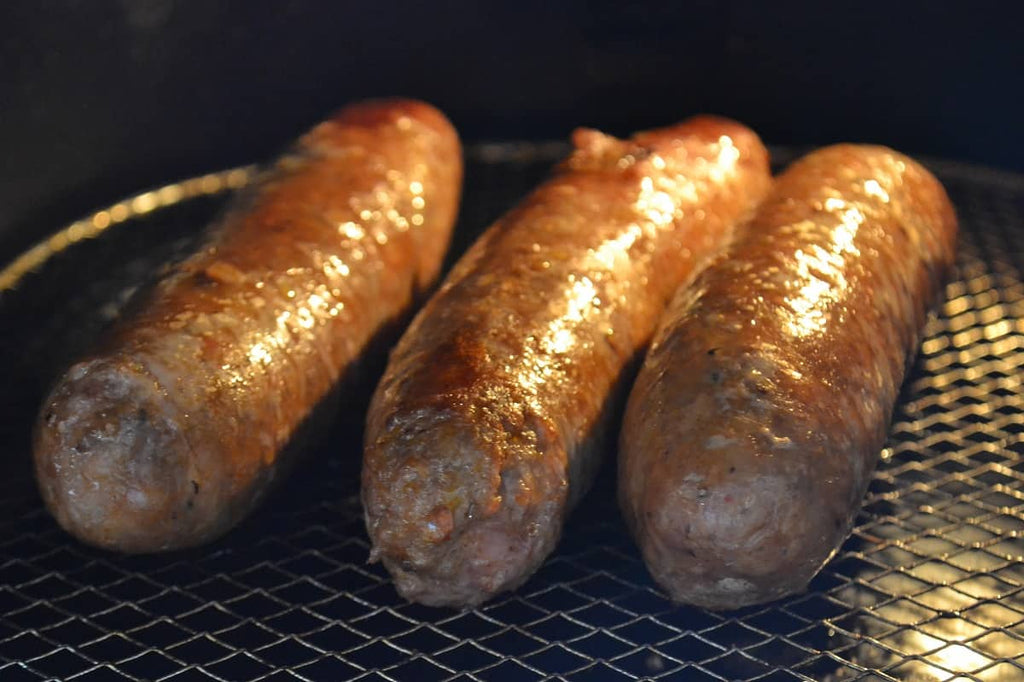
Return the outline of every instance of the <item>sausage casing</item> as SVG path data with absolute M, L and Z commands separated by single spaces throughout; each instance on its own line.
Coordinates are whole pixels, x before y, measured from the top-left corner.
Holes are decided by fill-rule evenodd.
M 620 503 L 653 577 L 678 601 L 721 610 L 766 601 L 802 590 L 848 535 L 884 442 L 899 388 L 914 357 L 929 308 L 936 304 L 953 265 L 957 226 L 952 206 L 939 182 L 913 160 L 882 147 L 839 145 L 814 152 L 788 168 L 735 244 L 670 303 L 631 393 L 620 437 Z
M 433 605 L 469 606 L 522 583 L 552 550 L 560 534 L 564 514 L 589 486 L 618 386 L 655 329 L 660 313 L 677 286 L 726 242 L 734 227 L 766 193 L 770 182 L 766 150 L 753 132 L 733 122 L 703 116 L 669 128 L 642 133 L 625 142 L 588 129 L 575 132 L 573 153 L 556 174 L 484 233 L 462 258 L 398 343 L 372 402 L 367 423 L 362 492 L 374 559 L 382 560 L 405 598 Z
M 317 406 L 327 399 L 377 335 L 408 311 L 415 297 L 437 278 L 456 215 L 462 175 L 461 149 L 455 131 L 440 111 L 416 101 L 382 100 L 351 105 L 308 132 L 251 187 L 238 196 L 212 230 L 204 247 L 173 268 L 111 331 L 96 352 L 68 370 L 43 403 L 34 437 L 35 466 L 43 500 L 61 525 L 84 542 L 126 552 L 151 552 L 191 546 L 216 538 L 243 518 L 262 498 L 294 454 L 289 444 Z

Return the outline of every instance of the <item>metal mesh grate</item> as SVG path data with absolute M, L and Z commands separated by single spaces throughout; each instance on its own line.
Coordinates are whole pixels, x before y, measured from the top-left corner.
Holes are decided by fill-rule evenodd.
M 247 168 L 171 186 L 98 212 L 68 229 L 21 263 L 38 267 L 34 274 L 15 273 L 16 288 L 0 292 L 0 405 L 6 415 L 0 426 L 5 468 L 0 485 L 0 680 L 25 680 L 454 680 L 517 681 L 559 677 L 571 680 L 1024 680 L 1024 372 L 1024 178 L 945 163 L 934 164 L 962 215 L 960 278 L 950 286 L 942 315 L 931 323 L 915 372 L 906 385 L 887 448 L 851 538 L 802 596 L 726 614 L 673 607 L 652 584 L 614 508 L 612 462 L 570 522 L 558 551 L 524 587 L 475 611 L 460 613 L 402 603 L 380 568 L 364 564 L 368 552 L 357 495 L 359 410 L 341 422 L 326 445 L 261 511 L 222 541 L 206 548 L 159 557 L 122 557 L 80 546 L 58 529 L 42 508 L 28 472 L 28 426 L 50 373 L 91 338 L 157 262 L 181 253 L 220 203 L 223 189 L 246 182 Z M 464 212 L 455 252 L 540 178 L 564 146 L 521 143 L 471 147 Z

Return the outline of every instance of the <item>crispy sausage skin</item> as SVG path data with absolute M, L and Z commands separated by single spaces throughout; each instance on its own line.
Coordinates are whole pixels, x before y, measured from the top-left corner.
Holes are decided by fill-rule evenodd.
M 653 333 L 660 314 L 677 285 L 724 244 L 734 227 L 767 192 L 770 182 L 766 151 L 752 131 L 726 120 L 703 116 L 669 128 L 642 133 L 625 142 L 588 129 L 575 132 L 573 153 L 554 176 L 486 231 L 462 258 L 398 343 L 368 414 L 362 492 L 374 560 L 383 560 L 403 597 L 429 605 L 470 606 L 522 583 L 555 547 L 566 512 L 588 487 L 617 386 Z
M 443 115 L 427 104 L 403 100 L 380 100 L 351 105 L 311 130 L 225 212 L 202 249 L 174 268 L 111 332 L 96 353 L 68 369 L 43 404 L 34 437 L 35 468 L 44 502 L 61 525 L 84 542 L 123 552 L 152 552 L 186 547 L 212 540 L 232 527 L 259 502 L 293 456 L 292 437 L 362 355 L 372 339 L 401 316 L 437 276 L 457 212 L 463 169 L 457 134 Z
M 800 592 L 848 535 L 884 442 L 899 388 L 916 352 L 928 311 L 938 300 L 953 264 L 957 227 L 953 209 L 940 183 L 913 160 L 882 147 L 841 145 L 813 152 L 786 171 L 732 247 L 679 293 L 667 310 L 630 395 L 620 439 L 620 504 L 653 576 L 675 600 L 714 609 L 736 608 Z

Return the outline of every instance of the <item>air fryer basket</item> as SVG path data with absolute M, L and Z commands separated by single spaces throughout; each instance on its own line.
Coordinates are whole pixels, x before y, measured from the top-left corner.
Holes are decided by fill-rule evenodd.
M 598 483 L 571 518 L 558 550 L 525 586 L 474 611 L 458 612 L 404 604 L 380 567 L 366 564 L 368 549 L 357 495 L 361 402 L 349 408 L 332 435 L 254 517 L 213 546 L 164 556 L 123 557 L 79 545 L 56 526 L 43 509 L 29 471 L 29 432 L 34 413 L 52 373 L 93 338 L 134 289 L 163 263 L 185 251 L 231 189 L 248 183 L 253 168 L 235 169 L 163 187 L 103 209 L 57 233 L 0 272 L 0 444 L 6 469 L 0 479 L 0 680 L 457 680 L 923 680 L 1024 680 L 1024 297 L 1024 177 L 947 162 L 931 162 L 957 205 L 962 227 L 958 274 L 936 319 L 930 322 L 915 370 L 905 385 L 888 443 L 852 536 L 801 596 L 721 615 L 672 605 L 652 583 L 620 520 L 614 501 L 614 461 L 609 457 Z M 469 147 L 465 204 L 453 251 L 462 251 L 475 234 L 531 187 L 567 149 L 556 143 L 514 142 Z M 792 157 L 791 150 L 775 150 L 777 160 Z

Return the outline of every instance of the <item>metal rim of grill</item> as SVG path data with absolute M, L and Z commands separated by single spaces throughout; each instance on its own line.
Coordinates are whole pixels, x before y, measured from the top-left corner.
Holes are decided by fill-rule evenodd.
M 0 435 L 6 468 L 0 484 L 0 680 L 535 680 L 976 680 L 1024 680 L 1024 215 L 1024 176 L 943 161 L 927 163 L 946 185 L 960 215 L 962 229 L 957 278 L 947 287 L 947 301 L 928 327 L 915 369 L 904 386 L 888 443 L 851 537 L 801 596 L 721 614 L 673 606 L 653 584 L 619 517 L 614 500 L 614 463 L 610 456 L 594 489 L 571 517 L 558 550 L 526 585 L 473 611 L 457 612 L 406 604 L 396 595 L 382 569 L 365 563 L 368 550 L 358 499 L 359 414 L 350 414 L 262 510 L 222 540 L 207 547 L 163 556 L 123 557 L 79 545 L 59 529 L 42 508 L 29 469 L 29 424 L 53 371 L 75 355 L 114 316 L 129 294 L 163 262 L 186 252 L 227 193 L 251 180 L 252 166 L 204 176 L 131 197 L 68 226 L 0 272 L 0 408 Z M 536 183 L 568 148 L 562 143 L 512 142 L 469 146 L 464 206 L 452 251 L 459 254 L 478 232 Z M 794 150 L 776 149 L 775 159 L 791 159 Z

